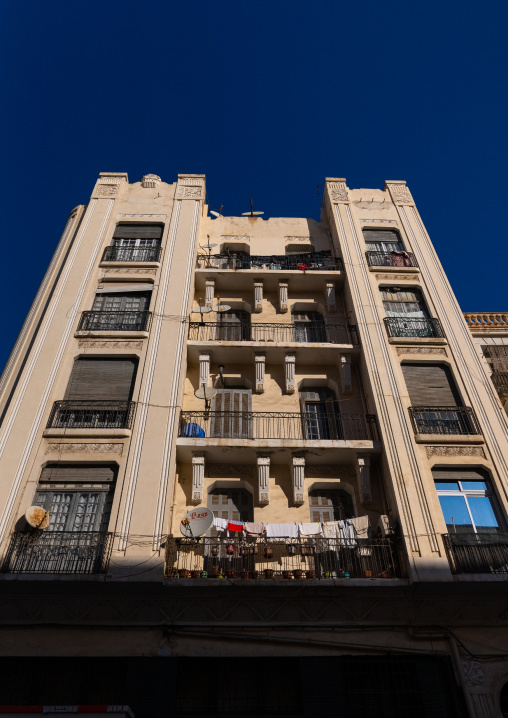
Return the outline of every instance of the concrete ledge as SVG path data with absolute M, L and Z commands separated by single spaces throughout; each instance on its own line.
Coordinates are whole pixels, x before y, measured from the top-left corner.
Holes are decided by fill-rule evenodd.
M 194 586 L 229 586 L 233 585 L 240 586 L 287 587 L 293 583 L 296 587 L 300 588 L 306 585 L 310 587 L 323 586 L 357 587 L 404 586 L 409 584 L 408 579 L 394 578 L 383 579 L 377 578 L 337 579 L 247 579 L 230 579 L 226 578 L 222 579 L 210 578 L 203 579 L 199 578 L 194 579 L 190 578 L 185 579 L 175 578 L 174 579 L 166 578 L 163 583 L 168 586 L 179 586 L 183 587 Z
M 426 434 L 415 434 L 415 441 L 418 443 L 428 444 L 432 443 L 443 444 L 484 444 L 484 438 L 482 434 L 474 435 L 458 435 Z
M 131 429 L 123 428 L 110 429 L 98 428 L 46 428 L 43 433 L 43 437 L 47 438 L 58 437 L 72 438 L 77 437 L 110 438 L 126 438 L 131 436 Z
M 444 338 L 426 337 L 389 337 L 388 340 L 390 344 L 397 345 L 405 345 L 409 344 L 414 345 L 448 345 L 448 341 Z
M 159 262 L 145 262 L 129 261 L 131 262 L 123 261 L 102 261 L 99 263 L 99 267 L 134 267 L 142 269 L 145 268 L 157 268 L 161 266 Z
M 400 272 L 409 274 L 414 273 L 420 273 L 420 268 L 416 267 L 399 267 L 379 265 L 369 265 L 368 267 L 369 271 L 374 272 L 381 272 L 379 271 L 387 272 L 400 273 Z
M 194 438 L 184 437 L 177 437 L 176 444 L 180 446 L 199 447 L 213 446 L 226 447 L 245 447 L 259 449 L 281 448 L 292 447 L 305 448 L 328 449 L 336 448 L 366 451 L 380 450 L 382 446 L 381 441 L 372 441 L 368 439 L 362 440 L 314 440 L 292 439 L 241 439 L 213 437 L 199 437 Z
M 149 337 L 149 332 L 145 331 L 114 331 L 110 330 L 98 331 L 90 331 L 80 330 L 75 332 L 74 336 L 77 338 L 121 338 L 144 339 Z
M 206 345 L 213 347 L 242 348 L 240 347 L 261 348 L 265 349 L 270 348 L 286 348 L 331 349 L 338 349 L 342 352 L 351 352 L 359 349 L 360 345 L 332 343 L 328 342 L 274 342 L 273 340 L 257 341 L 240 341 L 208 340 L 202 341 L 194 340 L 188 340 L 187 346 L 197 346 L 202 347 Z

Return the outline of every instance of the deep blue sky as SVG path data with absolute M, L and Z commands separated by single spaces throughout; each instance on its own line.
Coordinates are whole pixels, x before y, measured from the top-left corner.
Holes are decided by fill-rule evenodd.
M 463 310 L 508 310 L 505 288 L 507 177 L 507 2 L 311 2 L 279 0 L 248 2 L 92 0 L 27 0 L 23 3 L 5 2 L 0 7 L 4 158 L 1 182 L 3 241 L 0 368 L 7 358 L 59 238 L 68 212 L 77 204 L 87 202 L 99 171 L 127 171 L 131 182 L 152 171 L 171 183 L 179 172 L 206 173 L 210 206 L 224 205 L 224 213 L 233 215 L 248 210 L 250 195 L 266 216 L 319 216 L 318 187 L 326 176 L 345 176 L 350 187 L 382 187 L 385 179 L 407 179 Z

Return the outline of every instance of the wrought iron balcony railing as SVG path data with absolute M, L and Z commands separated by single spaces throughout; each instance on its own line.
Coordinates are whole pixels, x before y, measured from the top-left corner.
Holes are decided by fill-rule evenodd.
M 212 255 L 198 255 L 196 267 L 200 269 L 231 269 L 236 270 L 247 269 L 285 271 L 289 270 L 312 271 L 343 271 L 342 259 L 328 255 L 314 254 L 258 256 L 241 256 L 216 254 Z
M 309 412 L 302 413 L 276 412 L 201 411 L 195 412 L 182 411 L 180 417 L 179 436 L 189 438 L 273 439 L 306 440 L 366 440 L 377 441 L 379 437 L 375 415 L 326 413 L 321 414 Z
M 65 400 L 54 402 L 52 410 L 48 421 L 47 428 L 85 429 L 108 429 L 131 428 L 135 411 L 136 402 L 126 401 L 105 401 L 83 400 Z
M 83 311 L 78 326 L 78 331 L 148 331 L 151 325 L 152 313 L 148 311 Z
M 159 262 L 161 251 L 161 246 L 151 247 L 131 247 L 109 246 L 105 248 L 102 258 L 102 261 L 111 261 L 134 262 Z
M 456 406 L 448 407 L 419 407 L 409 407 L 409 412 L 412 424 L 415 434 L 463 435 L 476 435 L 481 433 L 480 428 L 475 413 L 471 407 L 460 407 Z
M 490 376 L 498 393 L 506 395 L 508 392 L 508 372 L 495 372 Z
M 269 323 L 208 323 L 190 322 L 189 327 L 189 339 L 197 341 L 252 341 L 282 343 L 296 342 L 344 344 L 359 345 L 359 339 L 356 325 L 346 325 L 312 322 L 297 324 Z
M 508 534 L 488 533 L 450 533 L 442 535 L 451 570 L 453 574 L 468 573 L 508 574 Z
M 113 534 L 106 532 L 80 532 L 40 530 L 36 529 L 28 532 L 13 532 L 2 566 L 2 571 L 7 573 L 56 574 L 101 574 L 107 571 L 111 554 L 113 542 Z
M 415 337 L 422 338 L 444 338 L 444 333 L 440 321 L 435 318 L 413 318 L 391 317 L 386 317 L 384 320 L 388 336 L 392 338 L 400 337 L 409 338 Z
M 211 578 L 218 577 L 259 579 L 321 579 L 344 578 L 386 578 L 402 576 L 394 541 L 390 539 L 339 539 L 309 538 L 296 540 L 252 538 L 229 539 L 204 537 L 199 539 L 168 538 L 166 544 L 166 557 L 165 574 L 167 578 Z
M 367 262 L 369 266 L 380 266 L 403 267 L 413 267 L 417 268 L 418 264 L 416 259 L 412 253 L 404 252 L 396 252 L 366 251 L 366 256 Z

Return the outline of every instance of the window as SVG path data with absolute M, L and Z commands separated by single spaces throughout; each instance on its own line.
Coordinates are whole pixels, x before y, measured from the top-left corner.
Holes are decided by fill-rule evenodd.
M 251 494 L 243 489 L 224 489 L 212 490 L 208 495 L 208 507 L 216 517 L 225 519 L 229 521 L 253 521 L 253 503 Z M 216 529 L 212 529 L 213 535 L 217 535 Z
M 252 394 L 251 390 L 244 387 L 231 387 L 226 389 L 219 389 L 212 401 L 212 416 L 210 432 L 212 437 L 245 438 L 251 438 L 252 433 L 251 400 Z
M 421 293 L 418 289 L 382 288 L 381 293 L 384 307 L 387 317 L 397 317 L 423 319 L 430 317 Z
M 295 336 L 294 341 L 299 342 L 327 342 L 325 322 L 321 313 L 312 311 L 306 312 L 294 312 L 292 315 L 294 326 Z
M 220 312 L 218 316 L 218 324 L 216 330 L 216 339 L 227 341 L 251 341 L 251 317 L 248 311 L 242 310 L 230 310 L 226 312 Z
M 433 473 L 436 488 L 449 534 L 466 533 L 502 533 L 503 529 L 500 525 L 500 513 L 492 487 L 486 472 L 478 470 L 436 469 Z
M 345 490 L 331 489 L 318 489 L 309 492 L 309 498 L 310 518 L 311 522 L 325 522 L 350 518 L 354 517 L 354 510 L 351 496 Z
M 363 229 L 364 240 L 365 240 L 367 250 L 379 253 L 386 253 L 404 251 L 404 246 L 398 233 L 393 230 L 367 229 Z
M 333 391 L 325 387 L 321 387 L 313 388 L 309 387 L 300 392 L 300 400 L 304 429 L 304 435 L 307 440 L 318 440 L 341 439 L 343 435 L 339 406 Z
M 90 358 L 76 358 L 64 397 L 67 400 L 93 400 L 130 401 L 137 367 L 137 359 Z

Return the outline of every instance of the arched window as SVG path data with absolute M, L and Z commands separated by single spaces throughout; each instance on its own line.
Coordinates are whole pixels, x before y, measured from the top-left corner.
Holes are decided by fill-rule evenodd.
M 316 489 L 309 492 L 309 498 L 310 520 L 313 522 L 324 522 L 349 518 L 354 517 L 354 510 L 352 498 L 346 491 L 337 489 Z

